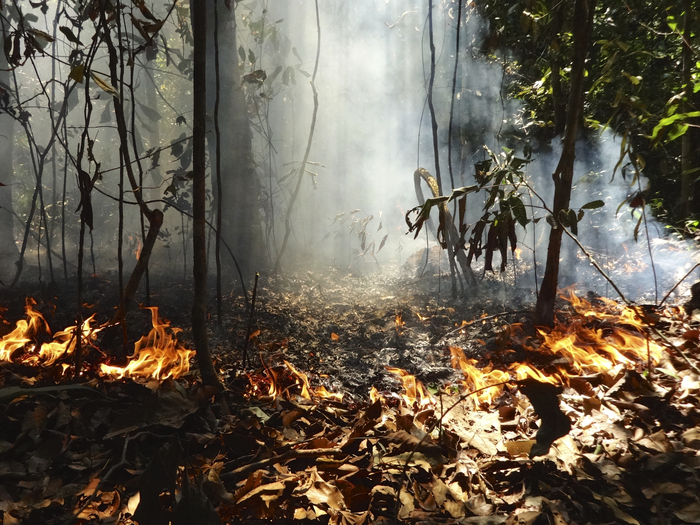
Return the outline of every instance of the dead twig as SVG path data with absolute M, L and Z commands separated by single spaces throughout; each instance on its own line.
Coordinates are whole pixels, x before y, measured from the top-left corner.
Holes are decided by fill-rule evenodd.
M 316 458 L 326 456 L 338 457 L 347 456 L 348 453 L 336 448 L 322 449 L 292 449 L 285 453 L 258 461 L 238 468 L 229 472 L 223 473 L 219 476 L 222 482 L 236 482 L 246 478 L 251 473 L 257 470 L 266 468 L 278 463 L 292 459 L 303 458 Z
M 482 317 L 468 321 L 463 321 L 461 325 L 447 332 L 435 340 L 436 341 L 432 344 L 436 344 L 443 339 L 457 332 L 466 327 L 481 321 L 483 321 L 497 318 L 502 316 L 509 315 L 521 314 L 530 312 L 530 310 L 516 310 L 518 311 L 506 312 L 502 312 L 500 313 Z
M 251 336 L 253 325 L 257 292 L 257 288 L 259 279 L 259 273 L 256 273 L 255 277 L 254 286 L 252 294 L 252 299 L 249 320 L 246 336 L 242 353 L 242 366 L 244 370 L 250 363 L 247 350 Z

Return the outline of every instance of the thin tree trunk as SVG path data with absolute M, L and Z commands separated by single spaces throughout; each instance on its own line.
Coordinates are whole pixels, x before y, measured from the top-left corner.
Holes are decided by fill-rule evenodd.
M 560 254 L 562 241 L 563 227 L 559 222 L 559 214 L 569 208 L 574 168 L 576 132 L 583 107 L 583 89 L 585 62 L 592 28 L 596 0 L 576 0 L 574 12 L 574 20 L 587 22 L 574 24 L 574 52 L 572 64 L 569 102 L 563 148 L 559 163 L 553 175 L 555 190 L 553 206 L 553 217 L 556 224 L 550 231 L 545 273 L 542 285 L 535 309 L 535 325 L 552 326 L 554 319 L 554 307 L 558 283 Z
M 206 184 L 205 176 L 206 144 L 206 7 L 203 2 L 191 2 L 191 10 L 194 45 L 194 86 L 193 149 L 193 255 L 194 297 L 192 311 L 192 330 L 199 368 L 203 383 L 220 388 L 221 384 L 214 368 L 208 344 L 207 329 L 206 286 L 207 277 L 205 220 L 206 202 L 205 194 Z
M 685 92 L 683 98 L 681 111 L 685 113 L 690 111 L 690 101 L 693 92 L 691 82 L 691 69 L 694 64 L 693 53 L 691 46 L 691 25 L 692 0 L 684 0 L 684 18 L 682 52 L 683 82 L 683 88 Z M 682 137 L 681 150 L 681 211 L 683 219 L 687 219 L 690 215 L 693 182 L 697 174 L 692 172 L 693 165 L 692 158 L 692 136 L 691 129 L 688 129 Z
M 281 269 L 281 262 L 287 246 L 289 236 L 291 232 L 291 216 L 294 205 L 298 196 L 305 173 L 308 160 L 313 140 L 319 104 L 318 101 L 318 94 L 315 85 L 315 80 L 317 74 L 320 54 L 321 36 L 321 30 L 318 0 L 315 0 L 315 5 L 317 28 L 317 46 L 315 62 L 313 72 L 310 80 L 313 96 L 314 106 L 307 145 L 304 157 L 300 166 L 295 187 L 292 195 L 289 201 L 288 208 L 285 217 L 285 234 L 274 268 L 274 273 L 279 273 Z
M 214 45 L 215 89 L 214 121 L 216 146 L 215 156 L 216 154 L 215 163 L 216 170 L 215 177 L 216 189 L 215 193 L 216 197 L 216 222 L 215 245 L 216 279 L 217 307 L 217 323 L 219 328 L 223 328 L 222 297 L 221 234 L 223 209 L 222 204 L 221 143 L 221 131 L 219 125 L 220 87 L 219 46 L 218 32 L 219 34 L 218 0 L 214 0 Z
M 556 49 L 550 48 L 550 58 L 552 95 L 552 99 L 554 114 L 554 137 L 564 133 L 566 121 L 566 104 L 561 82 L 561 64 L 560 60 L 561 30 L 565 16 L 567 5 L 564 1 L 558 0 L 554 0 L 555 5 L 551 8 L 554 12 L 553 29 L 555 41 L 557 45 Z

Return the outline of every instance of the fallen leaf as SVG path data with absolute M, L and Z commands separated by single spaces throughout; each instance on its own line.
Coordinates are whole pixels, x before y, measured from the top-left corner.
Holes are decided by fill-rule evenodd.
M 536 413 L 541 420 L 541 425 L 536 434 L 536 442 L 529 453 L 531 457 L 546 455 L 554 441 L 568 434 L 571 428 L 571 423 L 569 419 L 560 409 L 558 395 L 561 391 L 560 387 L 547 383 L 543 383 L 531 378 L 528 378 L 517 382 L 521 392 L 528 397 Z

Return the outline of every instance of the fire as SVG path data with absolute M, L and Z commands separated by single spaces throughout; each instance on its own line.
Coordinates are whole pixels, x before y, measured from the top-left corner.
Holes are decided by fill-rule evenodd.
M 405 323 L 402 318 L 402 313 L 397 313 L 395 319 L 395 327 L 398 333 L 399 332 L 400 332 L 403 327 L 404 327 Z
M 436 402 L 433 397 L 419 380 L 415 376 L 400 368 L 385 366 L 386 370 L 400 377 L 402 381 L 405 393 L 401 396 L 407 406 L 412 407 L 416 403 L 420 409 Z
M 159 319 L 158 307 L 147 307 L 151 312 L 152 323 L 153 327 L 148 335 L 141 338 L 135 345 L 134 352 L 129 362 L 124 367 L 112 366 L 104 364 L 100 365 L 100 372 L 104 375 L 119 378 L 132 377 L 162 379 L 180 377 L 189 371 L 189 361 L 196 353 L 182 346 L 176 338 L 165 330 L 169 328 L 174 336 L 182 330 L 178 328 L 170 328 L 170 323 Z
M 475 365 L 477 361 L 473 359 L 467 359 L 461 348 L 455 347 L 450 347 L 452 368 L 461 370 L 465 379 L 465 386 L 467 390 L 474 391 L 479 390 L 475 394 L 477 403 L 489 405 L 493 400 L 502 391 L 502 386 L 487 388 L 488 387 L 509 381 L 510 377 L 508 373 L 500 370 L 494 369 L 491 363 L 486 367 L 482 369 L 478 369 Z
M 566 324 L 557 323 L 550 332 L 540 331 L 543 341 L 540 351 L 547 350 L 562 356 L 568 363 L 570 371 L 578 374 L 601 373 L 612 369 L 617 365 L 632 367 L 639 362 L 646 362 L 648 353 L 653 364 L 658 364 L 663 354 L 663 348 L 643 334 L 644 324 L 635 310 L 606 299 L 601 300 L 605 305 L 605 309 L 595 307 L 588 301 L 577 296 L 569 289 L 567 298 L 579 316 L 572 316 Z M 611 321 L 615 327 L 611 328 L 590 327 L 590 320 Z
M 141 257 L 140 256 L 142 249 L 142 243 L 140 238 L 137 238 L 137 244 L 135 250 L 134 249 L 134 254 L 137 260 Z
M 284 367 L 280 366 L 274 367 L 265 365 L 267 378 L 254 374 L 248 374 L 249 385 L 248 390 L 250 395 L 262 401 L 269 402 L 285 394 L 289 395 L 290 390 L 294 387 L 295 395 L 311 401 L 313 398 L 341 402 L 344 394 L 329 391 L 322 385 L 316 388 L 311 387 L 307 374 L 299 370 L 287 361 L 283 359 Z M 264 390 L 264 384 L 269 380 L 269 386 L 265 394 Z
M 40 364 L 48 366 L 55 364 L 58 360 L 73 353 L 77 345 L 77 340 L 75 336 L 76 328 L 71 327 L 52 335 L 48 323 L 42 314 L 33 308 L 37 303 L 31 298 L 26 298 L 25 313 L 28 319 L 17 321 L 15 329 L 0 339 L 0 362 L 18 362 L 35 365 Z M 91 327 L 94 320 L 94 315 L 82 323 L 81 330 L 82 344 L 90 344 L 95 338 L 100 329 Z M 48 337 L 52 339 L 48 342 L 41 344 L 30 344 L 39 337 Z M 25 351 L 20 353 L 21 348 Z

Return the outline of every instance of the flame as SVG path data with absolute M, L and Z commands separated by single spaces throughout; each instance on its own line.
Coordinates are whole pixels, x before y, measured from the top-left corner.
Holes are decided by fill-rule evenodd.
M 395 327 L 398 333 L 399 332 L 400 332 L 403 327 L 404 327 L 405 323 L 402 319 L 402 313 L 397 313 L 395 319 Z
M 379 399 L 381 398 L 378 391 L 376 387 L 372 386 L 370 392 L 369 396 L 372 403 L 374 403 Z
M 522 254 L 522 249 L 518 247 L 515 248 L 514 253 L 515 259 L 520 260 L 521 260 Z
M 420 313 L 416 312 L 416 315 L 420 321 L 426 321 L 430 319 L 428 316 L 422 316 Z
M 26 320 L 18 320 L 14 330 L 0 339 L 0 361 L 9 362 L 13 361 L 33 365 L 40 364 L 48 366 L 55 364 L 58 360 L 73 353 L 77 345 L 77 340 L 75 336 L 76 327 L 71 327 L 58 332 L 52 336 L 48 323 L 42 314 L 33 308 L 37 304 L 33 298 L 27 298 L 25 304 Z M 94 320 L 94 315 L 82 322 L 81 328 L 82 344 L 89 344 L 93 342 L 100 329 L 91 327 Z M 49 336 L 51 341 L 40 344 L 29 344 L 41 335 L 43 337 Z M 13 354 L 24 348 L 24 352 L 13 359 Z
M 300 396 L 306 399 L 311 399 L 311 388 L 309 383 L 308 376 L 304 373 L 296 369 L 292 364 L 285 360 L 282 362 L 284 362 L 287 367 L 296 378 L 296 382 L 301 388 Z
M 567 324 L 557 323 L 553 329 L 548 332 L 540 330 L 543 341 L 539 351 L 548 350 L 563 357 L 569 365 L 569 371 L 579 374 L 601 373 L 613 369 L 617 364 L 632 368 L 639 362 L 646 362 L 648 354 L 653 364 L 658 364 L 663 354 L 663 348 L 644 335 L 645 325 L 639 313 L 632 308 L 620 305 L 608 299 L 600 299 L 605 307 L 596 307 L 586 300 L 575 295 L 572 290 L 568 290 L 568 295 L 564 297 L 570 302 L 578 315 L 569 317 Z M 611 330 L 608 326 L 602 329 L 600 321 L 610 321 L 614 326 Z
M 320 387 L 314 389 L 313 392 L 316 397 L 323 399 L 328 399 L 334 401 L 341 402 L 343 399 L 343 393 L 336 393 L 328 391 L 322 384 Z
M 385 366 L 386 370 L 400 377 L 402 381 L 405 392 L 401 396 L 408 407 L 413 407 L 416 403 L 420 409 L 435 403 L 435 401 L 433 397 L 419 380 L 415 376 L 400 368 Z
M 135 249 L 134 252 L 133 252 L 137 260 L 141 257 L 140 256 L 142 249 L 142 244 L 140 236 L 138 239 L 137 237 L 137 244 Z
M 158 307 L 147 307 L 151 312 L 152 323 L 153 327 L 148 335 L 136 342 L 133 355 L 127 365 L 123 367 L 102 364 L 99 369 L 103 375 L 114 377 L 119 379 L 127 377 L 153 378 L 158 379 L 177 378 L 188 372 L 190 366 L 189 361 L 196 353 L 182 346 L 176 338 L 165 331 L 168 327 L 174 336 L 182 330 L 178 328 L 170 328 L 170 323 L 159 318 Z
M 508 381 L 510 377 L 508 373 L 500 370 L 494 369 L 490 362 L 484 369 L 475 368 L 476 360 L 466 358 L 461 348 L 457 347 L 450 347 L 452 368 L 461 370 L 465 379 L 464 384 L 467 390 L 476 391 L 474 395 L 478 404 L 490 405 L 494 398 L 498 396 L 502 390 L 502 386 L 491 388 L 487 387 Z

